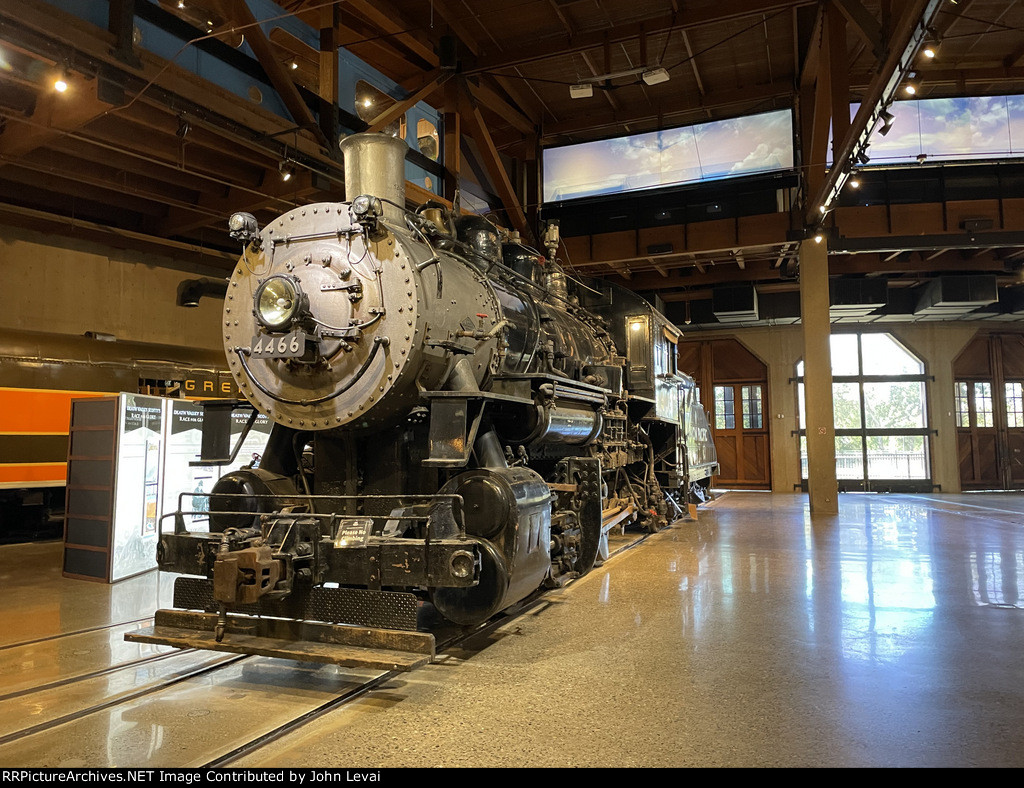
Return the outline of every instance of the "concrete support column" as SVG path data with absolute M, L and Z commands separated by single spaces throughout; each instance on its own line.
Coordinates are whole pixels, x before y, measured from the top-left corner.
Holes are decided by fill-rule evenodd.
M 801 317 L 804 347 L 804 380 L 809 499 L 811 514 L 838 514 L 838 502 L 830 344 L 828 263 L 826 241 L 805 240 L 801 244 L 799 255 L 800 269 Z

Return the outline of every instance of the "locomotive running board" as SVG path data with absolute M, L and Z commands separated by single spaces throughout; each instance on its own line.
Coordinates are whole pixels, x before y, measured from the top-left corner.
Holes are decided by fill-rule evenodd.
M 155 612 L 154 625 L 125 635 L 127 641 L 240 654 L 257 655 L 302 661 L 335 664 L 347 667 L 362 667 L 385 670 L 408 671 L 431 662 L 435 655 L 435 640 L 433 634 L 410 631 L 399 631 L 283 619 L 228 615 L 226 632 L 221 642 L 217 642 L 214 634 L 219 616 L 209 613 L 163 609 Z

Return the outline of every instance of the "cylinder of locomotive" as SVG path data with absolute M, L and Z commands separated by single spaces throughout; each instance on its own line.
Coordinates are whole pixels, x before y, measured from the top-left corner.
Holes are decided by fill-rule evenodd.
M 346 200 L 351 201 L 360 195 L 367 194 L 391 201 L 383 203 L 384 217 L 395 224 L 404 225 L 404 211 L 400 206 L 405 206 L 405 179 L 404 160 L 409 147 L 404 141 L 386 134 L 356 134 L 345 137 L 339 142 L 344 159 Z

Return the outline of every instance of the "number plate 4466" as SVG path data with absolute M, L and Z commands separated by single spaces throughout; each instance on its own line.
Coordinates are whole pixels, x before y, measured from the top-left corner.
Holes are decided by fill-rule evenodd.
M 301 331 L 294 331 L 286 335 L 260 335 L 253 337 L 251 345 L 251 357 L 256 358 L 272 359 L 277 358 L 299 358 L 304 354 L 307 335 Z

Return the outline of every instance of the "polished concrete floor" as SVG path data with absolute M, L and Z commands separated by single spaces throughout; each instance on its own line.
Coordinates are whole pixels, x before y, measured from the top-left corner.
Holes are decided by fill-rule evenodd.
M 438 662 L 402 677 L 258 750 L 237 765 L 373 767 L 404 766 L 1023 766 L 1019 729 L 1024 717 L 1024 496 L 1009 494 L 946 496 L 842 495 L 839 517 L 810 518 L 805 496 L 730 492 L 702 511 L 696 523 L 680 523 L 615 556 L 604 566 L 491 633 L 445 654 Z M 0 547 L 0 717 L 15 721 L 0 725 L 0 765 L 198 765 L 252 737 L 258 722 L 275 723 L 359 682 L 357 673 L 257 658 L 132 702 L 129 711 L 118 705 L 25 737 L 16 735 L 37 719 L 53 719 L 64 689 L 31 689 L 107 663 L 142 658 L 119 650 L 111 633 L 91 633 L 5 648 L 26 640 L 145 615 L 165 592 L 152 575 L 108 587 L 61 579 L 53 545 Z M 109 698 L 124 683 L 152 681 L 160 666 L 188 657 L 179 674 L 192 669 L 197 656 L 175 655 L 133 671 L 76 683 L 74 705 L 90 681 L 97 698 Z M 97 663 L 70 642 L 96 640 Z

